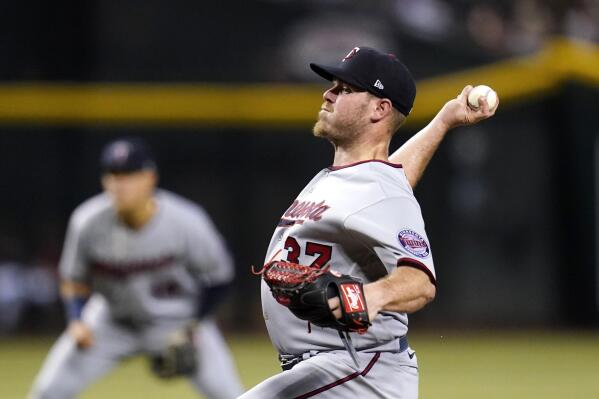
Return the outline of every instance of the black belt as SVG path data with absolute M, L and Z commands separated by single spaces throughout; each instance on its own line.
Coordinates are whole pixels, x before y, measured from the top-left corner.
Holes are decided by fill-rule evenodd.
M 326 351 L 320 351 L 312 350 L 299 355 L 279 354 L 278 358 L 279 358 L 281 368 L 285 371 L 292 369 L 295 365 L 316 355 L 317 354 Z M 398 339 L 398 344 L 396 349 L 377 351 L 376 348 L 368 349 L 362 351 L 364 352 L 372 353 L 379 352 L 401 353 L 407 350 L 409 346 L 407 336 L 403 336 Z

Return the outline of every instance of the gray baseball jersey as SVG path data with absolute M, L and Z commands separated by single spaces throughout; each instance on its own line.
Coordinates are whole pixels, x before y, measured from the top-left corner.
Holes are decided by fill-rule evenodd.
M 407 265 L 421 269 L 434 281 L 435 275 L 432 254 L 425 231 L 421 211 L 401 166 L 379 161 L 367 161 L 339 168 L 328 168 L 317 174 L 283 215 L 273 235 L 266 257 L 266 261 L 275 258 L 303 264 L 322 266 L 329 264 L 333 270 L 361 278 L 364 283 L 375 281 L 391 272 L 399 265 Z M 336 330 L 312 325 L 310 329 L 308 323 L 295 317 L 287 308 L 276 302 L 266 284 L 262 281 L 262 297 L 264 318 L 273 344 L 281 354 L 298 355 L 312 350 L 319 351 L 344 349 Z M 364 335 L 352 334 L 354 346 L 359 350 L 392 348 L 400 337 L 406 335 L 408 328 L 408 319 L 406 314 L 385 311 L 378 315 Z
M 67 332 L 63 333 L 51 350 L 35 380 L 28 399 L 63 399 L 72 398 L 115 366 L 123 359 L 141 353 L 154 354 L 164 349 L 170 335 L 188 324 L 196 315 L 201 287 L 230 281 L 233 276 L 232 262 L 221 237 L 206 214 L 199 206 L 164 190 L 158 190 L 155 195 L 159 210 L 141 230 L 134 231 L 119 222 L 107 194 L 102 194 L 91 198 L 76 209 L 71 218 L 60 264 L 60 273 L 63 278 L 91 284 L 94 292 L 84 310 L 82 319 L 93 333 L 95 341 L 91 348 L 80 350 Z M 230 399 L 238 397 L 243 389 L 227 346 L 213 320 L 209 316 L 201 321 L 195 332 L 199 366 L 197 372 L 189 377 L 194 386 L 211 399 Z
M 144 322 L 158 318 L 190 319 L 198 309 L 199 286 L 229 282 L 233 276 L 232 262 L 220 236 L 203 210 L 198 206 L 170 192 L 157 190 L 155 197 L 159 209 L 153 218 L 139 231 L 132 230 L 119 221 L 107 195 L 102 193 L 85 202 L 76 209 L 71 218 L 60 264 L 61 278 L 92 284 L 94 291 L 105 297 L 112 314 L 116 319 Z

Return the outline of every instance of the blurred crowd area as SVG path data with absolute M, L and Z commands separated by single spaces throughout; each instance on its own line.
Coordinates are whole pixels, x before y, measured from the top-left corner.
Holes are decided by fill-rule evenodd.
M 62 325 L 62 321 L 57 285 L 57 278 L 54 264 L 28 264 L 6 261 L 2 261 L 0 265 L 0 337 L 5 334 L 10 334 L 20 331 L 55 331 Z
M 180 0 L 166 2 L 158 0 L 128 0 L 117 2 L 59 0 L 52 2 L 27 0 L 16 2 L 3 2 L 0 14 L 0 53 L 5 55 L 0 66 L 0 80 L 47 79 L 130 81 L 206 81 L 229 82 L 258 81 L 312 81 L 314 77 L 306 66 L 309 61 L 336 61 L 356 45 L 368 45 L 394 52 L 406 61 L 418 79 L 507 57 L 532 53 L 542 47 L 547 40 L 557 35 L 595 42 L 599 41 L 599 0 L 510 0 L 498 1 L 440 0 L 234 0 L 215 2 Z
M 30 256 L 23 253 L 24 247 L 23 242 L 11 232 L 5 231 L 0 238 L 0 281 L 0 336 L 21 330 L 40 331 L 56 329 L 61 323 L 61 310 L 59 306 L 58 282 L 55 257 L 46 257 L 41 253 Z

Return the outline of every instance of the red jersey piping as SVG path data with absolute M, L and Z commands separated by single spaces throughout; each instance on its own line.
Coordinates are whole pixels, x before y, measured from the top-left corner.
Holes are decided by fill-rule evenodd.
M 294 399 L 306 399 L 317 395 L 321 393 L 343 384 L 356 378 L 360 376 L 364 377 L 367 375 L 379 358 L 382 352 L 376 352 L 371 360 L 364 370 L 355 372 L 347 376 L 329 384 L 316 389 L 304 394 L 295 397 Z
M 402 164 L 397 164 L 382 160 L 374 159 L 370 160 L 365 160 L 340 166 L 332 166 L 328 167 L 329 170 L 334 171 L 351 167 L 365 163 L 372 162 L 377 162 L 382 163 L 395 168 L 403 168 Z

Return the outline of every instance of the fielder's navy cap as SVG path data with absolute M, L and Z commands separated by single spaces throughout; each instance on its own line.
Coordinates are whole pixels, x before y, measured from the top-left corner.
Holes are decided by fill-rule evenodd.
M 356 87 L 367 91 L 380 98 L 388 98 L 396 109 L 406 116 L 411 112 L 416 94 L 416 86 L 415 81 L 407 67 L 392 54 L 383 53 L 375 49 L 367 47 L 356 47 L 335 66 L 329 66 L 311 63 L 310 67 L 315 73 L 328 80 L 337 79 Z
M 156 169 L 156 164 L 147 144 L 142 139 L 134 137 L 126 137 L 111 142 L 104 147 L 101 157 L 101 167 L 103 173 L 126 173 L 149 169 Z

